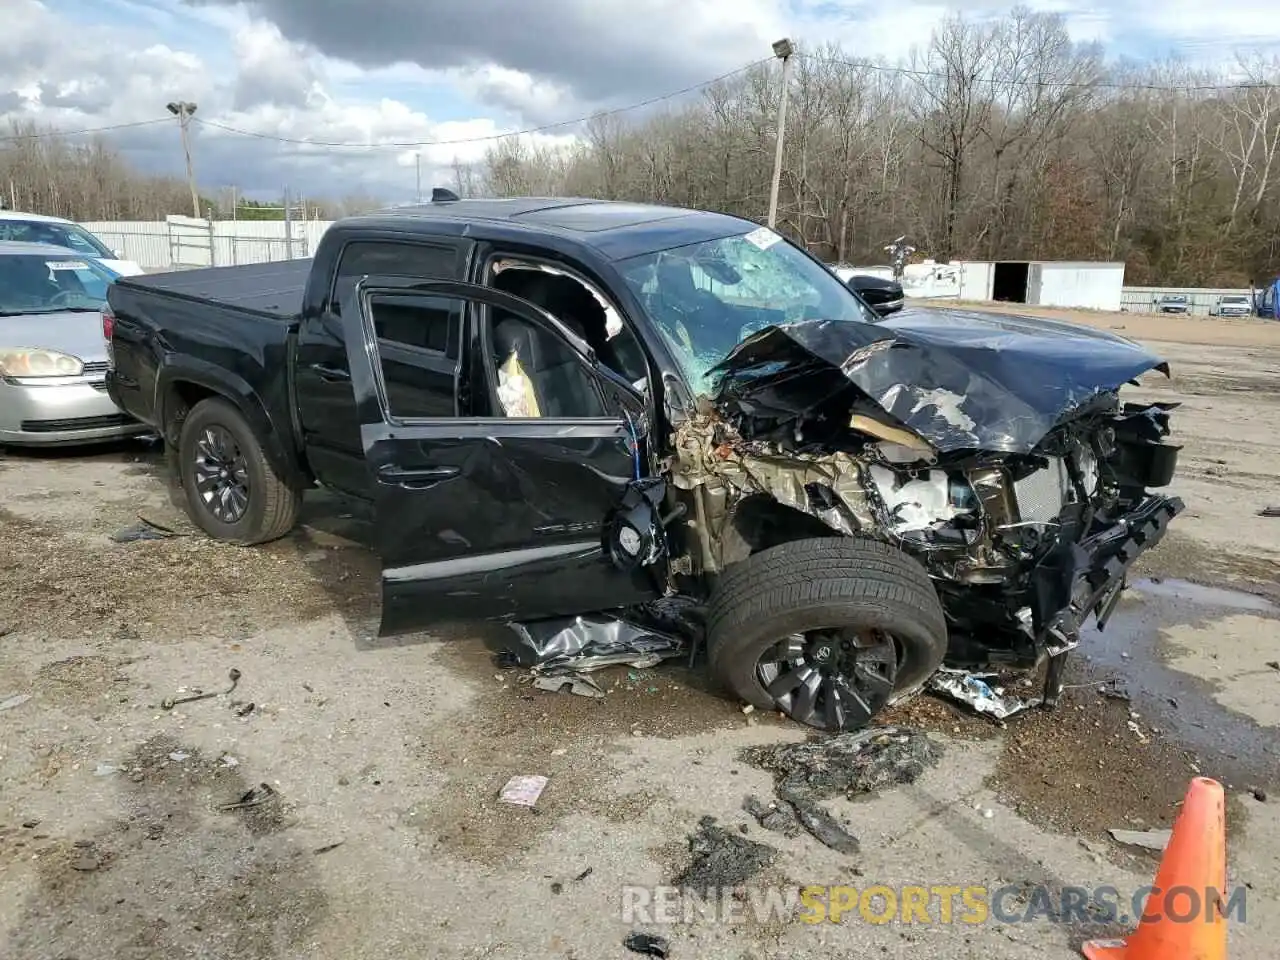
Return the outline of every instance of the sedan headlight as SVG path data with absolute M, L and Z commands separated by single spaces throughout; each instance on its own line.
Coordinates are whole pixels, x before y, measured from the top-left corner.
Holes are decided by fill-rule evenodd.
M 0 348 L 0 375 L 13 378 L 57 377 L 76 376 L 83 374 L 83 361 L 76 357 L 55 351 L 32 348 Z

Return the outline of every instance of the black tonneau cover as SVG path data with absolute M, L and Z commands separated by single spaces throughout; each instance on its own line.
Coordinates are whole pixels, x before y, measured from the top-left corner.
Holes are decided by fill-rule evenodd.
M 309 258 L 238 266 L 193 269 L 120 278 L 117 284 L 148 289 L 181 297 L 206 301 L 281 319 L 292 319 L 301 313 L 304 293 L 313 260 Z

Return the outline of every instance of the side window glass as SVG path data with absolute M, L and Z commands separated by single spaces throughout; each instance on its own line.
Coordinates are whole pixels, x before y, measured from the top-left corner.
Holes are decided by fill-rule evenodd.
M 458 341 L 464 304 L 457 299 L 406 295 L 373 298 L 370 305 L 371 317 L 377 336 L 377 352 L 387 396 L 388 411 L 394 418 L 446 418 L 455 416 L 456 359 L 449 356 L 449 345 Z
M 489 367 L 498 405 L 494 415 L 518 418 L 558 418 L 575 419 L 611 417 L 594 376 L 574 350 L 558 337 L 540 326 L 503 311 L 491 311 L 490 330 L 493 353 Z
M 435 246 L 427 244 L 370 241 L 349 243 L 343 250 L 338 267 L 331 307 L 333 314 L 340 314 L 341 306 L 361 277 L 368 275 L 414 279 L 454 279 L 456 274 L 456 248 L 449 246 Z

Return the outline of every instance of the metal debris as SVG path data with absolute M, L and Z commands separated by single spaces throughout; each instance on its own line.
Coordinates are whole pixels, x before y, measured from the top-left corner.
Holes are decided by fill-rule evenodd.
M 660 936 L 636 931 L 627 935 L 623 942 L 623 946 L 632 952 L 666 959 L 669 955 L 669 944 L 667 940 Z
M 551 676 L 534 675 L 532 684 L 535 688 L 549 692 L 558 693 L 563 692 L 567 687 L 571 694 L 593 698 L 605 698 L 605 691 L 588 676 L 584 674 L 558 674 Z
M 702 893 L 742 885 L 776 858 L 777 852 L 774 848 L 747 839 L 718 825 L 713 816 L 703 816 L 699 822 L 698 829 L 687 838 L 692 858 L 688 866 L 675 878 L 675 885 Z
M 313 851 L 313 855 L 322 855 L 332 851 L 342 846 L 345 842 L 344 840 L 340 840 L 317 848 Z
M 1258 511 L 1258 516 L 1271 518 L 1280 517 L 1280 505 L 1270 505 Z
M 176 532 L 170 528 L 138 515 L 138 522 L 122 529 L 111 535 L 110 539 L 117 543 L 126 543 L 150 540 L 160 540 L 186 536 L 188 534 Z
M 982 678 L 994 678 L 996 674 L 975 674 L 960 670 L 941 668 L 931 678 L 928 685 L 930 689 L 969 706 L 977 712 L 989 715 L 999 720 L 1003 720 L 1043 702 L 1039 697 L 1025 699 L 1011 694 L 1005 694 L 1001 688 L 993 688 Z
M 257 786 L 244 793 L 237 801 L 221 805 L 220 809 L 226 811 L 256 807 L 274 799 L 279 795 L 269 784 L 262 782 Z
M 520 641 L 515 653 L 519 662 L 538 675 L 557 676 L 580 674 L 615 665 L 625 664 L 635 667 L 650 667 L 664 659 L 681 655 L 686 651 L 686 641 L 680 636 L 664 633 L 633 622 L 602 614 L 586 614 L 578 616 L 510 624 Z
M 228 695 L 234 691 L 241 676 L 241 671 L 232 667 L 228 674 L 230 685 L 225 691 L 219 691 L 203 692 L 197 691 L 189 695 L 175 698 L 168 698 L 161 702 L 161 708 L 165 710 L 171 710 L 177 705 L 216 697 L 220 695 Z

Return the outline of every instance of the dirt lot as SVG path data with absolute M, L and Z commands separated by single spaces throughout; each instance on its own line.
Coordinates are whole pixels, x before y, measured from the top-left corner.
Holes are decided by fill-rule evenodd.
M 84 455 L 17 455 L 0 458 L 0 957 L 22 960 L 112 960 L 622 957 L 621 886 L 669 883 L 689 858 L 687 838 L 705 814 L 779 851 L 761 884 L 1112 885 L 1127 893 L 1150 881 L 1155 857 L 1111 842 L 1106 829 L 1167 826 L 1195 770 L 1228 783 L 1231 882 L 1247 885 L 1248 921 L 1231 928 L 1234 960 L 1273 956 L 1280 920 L 1267 906 L 1280 900 L 1280 611 L 1280 520 L 1257 517 L 1258 508 L 1280 501 L 1280 324 L 1079 313 L 1073 318 L 1153 342 L 1175 367 L 1172 382 L 1150 376 L 1134 394 L 1184 401 L 1173 422 L 1185 449 L 1176 488 L 1189 505 L 1104 634 L 1089 636 L 1060 709 L 1015 717 L 1002 729 L 928 696 L 897 708 L 893 720 L 928 729 L 943 755 L 917 782 L 830 807 L 862 841 L 857 856 L 761 830 L 741 808 L 744 794 L 771 795 L 770 775 L 738 760 L 739 748 L 804 738 L 792 724 L 744 714 L 680 666 L 611 673 L 606 701 L 534 691 L 492 661 L 502 630 L 384 645 L 375 638 L 377 568 L 358 515 L 319 496 L 290 540 L 246 551 L 191 536 L 124 544 L 109 538 L 140 514 L 180 526 L 158 479 L 156 452 L 140 444 Z M 1093 930 L 1074 923 L 875 925 L 849 918 L 842 925 L 697 923 L 664 928 L 675 957 L 999 957 L 1065 960 Z M 536 813 L 498 803 L 496 792 L 515 773 L 551 777 Z M 162 710 L 159 702 L 185 688 L 219 689 L 233 666 L 242 673 L 234 694 Z M 1100 697 L 1096 680 L 1124 678 L 1131 701 Z M 264 804 L 223 810 L 263 782 L 274 791 Z

